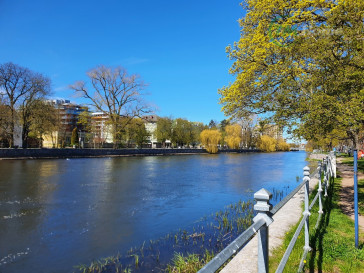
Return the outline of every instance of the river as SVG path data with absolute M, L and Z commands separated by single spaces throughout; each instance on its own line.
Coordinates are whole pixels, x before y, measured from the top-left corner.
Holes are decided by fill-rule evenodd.
M 159 156 L 33 160 L 0 160 L 0 272 L 72 272 L 75 265 L 89 264 L 92 260 L 127 251 L 131 247 L 139 246 L 146 240 L 158 238 L 182 228 L 189 228 L 200 218 L 220 210 L 225 206 L 239 201 L 252 199 L 254 192 L 263 187 L 269 190 L 281 190 L 286 194 L 298 185 L 297 176 L 302 177 L 302 169 L 305 165 L 306 152 L 282 152 L 276 153 Z

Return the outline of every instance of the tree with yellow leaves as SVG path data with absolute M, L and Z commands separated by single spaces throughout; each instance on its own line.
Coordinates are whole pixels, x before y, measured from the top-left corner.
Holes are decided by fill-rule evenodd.
M 232 125 L 229 125 L 225 127 L 226 134 L 225 138 L 225 142 L 226 142 L 229 148 L 233 149 L 237 149 L 239 148 L 242 141 L 242 128 L 240 125 L 236 124 Z
M 201 142 L 204 146 L 208 153 L 217 153 L 218 151 L 218 145 L 221 137 L 221 133 L 216 129 L 206 129 L 201 132 L 200 137 Z
M 276 151 L 276 140 L 273 138 L 267 135 L 262 135 L 258 140 L 257 146 L 261 151 L 268 152 L 272 152 Z
M 278 139 L 276 142 L 276 150 L 279 151 L 289 151 L 290 149 L 290 145 L 287 143 L 282 139 Z
M 236 77 L 233 83 L 220 89 L 222 109 L 227 116 L 240 117 L 265 113 L 277 124 L 287 126 L 296 135 L 308 140 L 322 137 L 336 129 L 344 132 L 357 148 L 360 142 L 360 131 L 364 123 L 364 0 L 310 0 L 296 1 L 274 0 L 246 0 L 243 5 L 247 13 L 239 22 L 242 29 L 240 40 L 227 48 L 228 55 L 234 62 L 230 71 Z

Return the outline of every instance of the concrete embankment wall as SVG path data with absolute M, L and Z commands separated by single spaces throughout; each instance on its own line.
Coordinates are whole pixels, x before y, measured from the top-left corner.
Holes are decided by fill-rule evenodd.
M 0 149 L 0 159 L 19 158 L 61 158 L 84 157 L 126 156 L 162 155 L 185 154 L 207 154 L 206 149 L 71 149 L 65 148 L 67 149 Z M 221 152 L 251 152 L 257 150 L 224 150 Z

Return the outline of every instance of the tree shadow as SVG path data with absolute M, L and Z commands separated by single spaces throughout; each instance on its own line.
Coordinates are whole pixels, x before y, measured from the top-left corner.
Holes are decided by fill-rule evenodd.
M 329 225 L 331 210 L 336 207 L 337 207 L 337 203 L 333 203 L 332 201 L 337 199 L 337 190 L 333 187 L 338 187 L 334 183 L 333 177 L 331 181 L 327 190 L 328 196 L 325 198 L 323 198 L 323 209 L 324 213 L 323 213 L 318 226 L 313 235 L 310 239 L 310 245 L 312 248 L 311 253 L 311 257 L 309 265 L 309 272 L 322 272 L 323 254 L 324 249 L 323 248 L 323 240 L 326 233 L 327 227 Z M 318 254 L 317 265 L 317 269 L 315 266 L 315 259 Z

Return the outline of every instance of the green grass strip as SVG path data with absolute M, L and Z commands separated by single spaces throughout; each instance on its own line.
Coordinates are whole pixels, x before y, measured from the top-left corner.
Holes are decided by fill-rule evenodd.
M 343 214 L 339 206 L 339 194 L 341 187 L 341 179 L 337 178 L 331 185 L 328 190 L 329 196 L 323 201 L 324 213 L 316 230 L 315 227 L 316 221 L 318 217 L 318 203 L 311 209 L 310 226 L 310 245 L 313 249 L 309 253 L 305 262 L 304 272 L 364 272 L 364 259 L 363 238 L 364 234 L 361 232 L 359 236 L 360 240 L 360 245 L 359 249 L 355 249 L 354 227 L 354 223 L 347 215 Z M 296 272 L 303 252 L 304 240 L 304 235 L 302 231 L 299 237 L 285 268 L 285 272 Z M 273 255 L 270 259 L 270 272 L 275 272 L 284 253 L 298 225 L 292 227 L 285 237 L 283 245 L 273 251 Z M 317 190 L 310 195 L 313 199 Z

